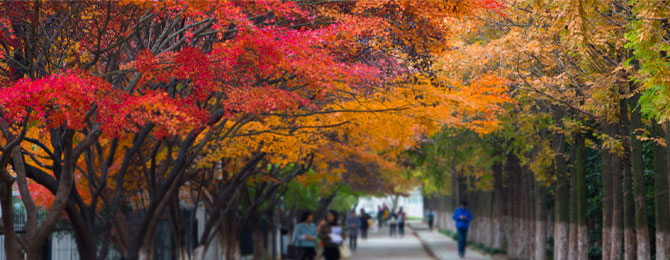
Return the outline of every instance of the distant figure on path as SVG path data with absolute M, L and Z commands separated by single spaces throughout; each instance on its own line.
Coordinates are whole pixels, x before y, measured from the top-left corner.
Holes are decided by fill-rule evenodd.
M 391 213 L 390 210 L 386 204 L 384 202 L 383 207 L 383 214 L 385 225 L 389 223 L 386 223 L 389 221 L 390 213 Z
M 395 214 L 392 210 L 389 215 L 389 223 L 390 233 L 390 237 L 396 237 L 397 235 L 397 225 L 398 223 L 397 214 Z
M 465 255 L 465 249 L 467 242 L 467 233 L 469 225 L 472 219 L 471 211 L 467 207 L 467 201 L 461 201 L 460 207 L 456 209 L 453 215 L 453 219 L 456 223 L 456 225 L 458 236 L 458 249 L 460 257 L 463 258 Z
M 380 206 L 378 206 L 377 217 L 378 223 L 378 227 L 380 230 L 383 226 L 383 217 L 384 211 L 382 207 Z
M 401 206 L 397 214 L 398 232 L 400 236 L 400 237 L 404 237 L 404 231 L 406 219 L 406 214 Z
M 434 223 L 435 213 L 434 213 L 432 208 L 430 208 L 429 207 L 428 212 L 426 215 L 427 220 L 430 231 L 433 231 L 433 227 Z
M 319 225 L 318 230 L 318 236 L 319 240 L 323 243 L 323 255 L 326 260 L 340 260 L 340 252 L 339 247 L 343 242 L 343 230 L 342 226 L 338 226 L 338 219 L 337 212 L 333 210 L 329 210 L 327 214 L 326 219 L 322 221 Z
M 349 238 L 349 247 L 351 251 L 356 251 L 357 245 L 357 239 L 359 230 L 361 226 L 361 222 L 357 215 L 356 214 L 355 210 L 350 213 L 352 214 L 347 218 L 347 226 Z
M 298 260 L 312 260 L 316 257 L 317 235 L 317 228 L 313 222 L 313 214 L 309 211 L 305 211 L 301 216 L 299 220 L 299 224 L 297 224 L 294 230 L 293 237 L 293 241 L 294 245 L 298 248 L 297 257 Z
M 364 209 L 361 209 L 360 212 L 359 217 L 360 225 L 361 237 L 363 240 L 367 240 L 367 235 L 370 224 L 369 222 L 370 220 L 370 216 L 366 213 Z

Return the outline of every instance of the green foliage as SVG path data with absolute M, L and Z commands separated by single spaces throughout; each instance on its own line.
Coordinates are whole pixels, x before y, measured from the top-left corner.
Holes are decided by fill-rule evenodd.
M 339 191 L 333 200 L 330 205 L 330 208 L 338 212 L 346 212 L 351 210 L 356 203 L 358 199 L 359 198 L 355 195 L 349 192 L 345 191 Z
M 491 167 L 494 162 L 501 159 L 496 157 L 495 145 L 492 144 L 493 140 L 490 136 L 481 136 L 471 131 L 448 128 L 445 128 L 422 145 L 418 151 L 410 151 L 409 154 L 414 160 L 417 169 L 413 172 L 414 177 L 422 180 L 424 184 L 424 192 L 428 194 L 440 193 L 445 194 L 451 194 L 452 190 L 451 179 L 454 174 L 476 177 L 475 187 L 487 190 L 492 188 L 493 181 Z
M 284 203 L 287 208 L 293 208 L 309 210 L 315 210 L 322 195 L 318 186 L 314 185 L 304 185 L 298 182 L 290 182 L 288 189 L 284 196 Z M 313 171 L 310 170 L 307 174 L 313 174 Z

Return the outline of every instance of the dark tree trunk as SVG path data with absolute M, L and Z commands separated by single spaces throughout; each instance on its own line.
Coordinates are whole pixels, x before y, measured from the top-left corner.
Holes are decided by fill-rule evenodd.
M 320 223 L 321 220 L 325 218 L 328 209 L 330 204 L 335 197 L 337 193 L 333 193 L 329 195 L 320 199 L 317 207 L 313 214 L 314 218 L 314 223 Z
M 577 193 L 577 175 L 575 163 L 576 155 L 576 151 L 574 141 L 571 150 L 571 165 L 572 165 L 570 178 L 569 215 L 569 224 L 568 259 L 578 259 L 578 224 Z
M 620 154 L 614 154 L 611 156 L 612 164 L 611 172 L 612 176 L 612 219 L 611 217 L 612 226 L 610 234 L 610 243 L 609 247 L 610 259 L 614 260 L 618 260 L 622 258 L 623 221 L 623 206 L 621 202 L 623 201 L 622 175 L 624 167 L 622 163 L 622 159 Z M 612 133 L 616 138 L 621 139 L 622 134 L 621 127 L 621 122 L 617 122 L 611 125 Z M 626 111 L 624 110 L 620 110 L 620 115 Z
M 534 259 L 541 260 L 546 260 L 547 258 L 546 246 L 547 242 L 547 228 L 546 217 L 547 213 L 545 197 L 545 188 L 543 184 L 536 182 L 535 185 L 535 227 L 534 225 L 535 233 L 534 231 L 535 242 L 533 246 L 534 248 Z
M 19 246 L 17 243 L 17 236 L 14 229 L 14 214 L 12 198 L 12 185 L 13 181 L 11 177 L 4 168 L 2 171 L 2 180 L 0 183 L 0 205 L 2 212 L 2 223 L 4 228 L 3 232 L 4 238 L 4 247 L 6 259 L 22 259 L 23 257 L 19 250 Z
M 620 102 L 621 108 L 621 124 L 624 153 L 624 157 L 622 159 L 623 179 L 623 200 L 624 204 L 623 206 L 624 216 L 623 220 L 624 234 L 624 259 L 628 260 L 632 260 L 636 259 L 636 241 L 634 227 L 635 229 L 635 207 L 633 189 L 633 182 L 631 160 L 631 140 L 631 134 L 630 123 L 628 115 L 629 111 L 627 101 L 625 100 Z
M 601 153 L 602 159 L 602 195 L 603 193 L 602 202 L 602 260 L 611 260 L 610 245 L 612 222 L 613 193 L 612 186 L 612 159 L 613 155 L 610 151 L 603 149 Z M 612 136 L 611 127 L 608 122 L 602 122 L 602 131 L 607 135 Z
M 583 260 L 588 259 L 588 249 L 587 226 L 587 207 L 586 188 L 585 149 L 585 139 L 582 133 L 577 133 L 575 140 L 575 148 L 576 152 L 575 157 L 575 165 L 577 177 L 576 183 L 577 189 L 577 250 L 578 254 L 576 259 Z
M 505 196 L 502 164 L 498 162 L 494 164 L 493 168 L 495 177 L 494 190 L 494 195 L 492 205 L 492 247 L 498 249 L 503 249 L 504 243 L 504 237 L 505 233 L 504 222 L 505 224 L 504 217 L 505 217 L 504 212 L 505 202 L 506 204 Z
M 644 179 L 644 165 L 643 158 L 642 143 L 638 136 L 638 129 L 642 129 L 641 114 L 637 105 L 639 98 L 639 94 L 635 94 L 631 99 L 631 143 L 632 151 L 631 156 L 635 201 L 635 224 L 637 247 L 637 260 L 645 260 L 650 259 L 650 245 L 647 214 L 647 205 L 645 195 L 646 191 L 646 187 Z
M 667 163 L 667 151 L 665 146 L 655 142 L 654 149 L 655 190 L 655 210 L 656 230 L 655 235 L 656 255 L 656 259 L 670 259 L 670 208 L 667 206 L 670 205 L 670 198 L 668 192 Z M 653 125 L 654 135 L 659 138 L 665 138 L 664 132 L 661 126 L 654 122 Z
M 556 134 L 554 137 L 553 146 L 556 153 L 555 161 L 556 181 L 555 206 L 554 239 L 554 260 L 567 260 L 568 258 L 569 213 L 569 201 L 570 194 L 565 154 L 565 138 L 563 134 Z

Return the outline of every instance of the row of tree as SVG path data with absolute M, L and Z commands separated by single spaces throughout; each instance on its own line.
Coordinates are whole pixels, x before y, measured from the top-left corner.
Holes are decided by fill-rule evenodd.
M 474 20 L 457 24 L 468 31 L 456 40 L 465 62 L 448 65 L 455 75 L 466 75 L 492 69 L 510 80 L 510 91 L 516 102 L 508 106 L 506 115 L 500 117 L 500 128 L 489 135 L 478 135 L 451 128 L 445 130 L 422 148 L 412 152 L 420 165 L 418 176 L 438 185 L 427 185 L 426 192 L 448 191 L 451 197 L 430 199 L 430 203 L 447 215 L 456 205 L 452 200 L 467 198 L 480 218 L 474 224 L 474 239 L 488 247 L 504 250 L 511 258 L 548 259 L 553 251 L 553 259 L 666 259 L 670 257 L 670 200 L 668 196 L 670 178 L 668 105 L 668 47 L 670 7 L 664 1 L 507 1 L 498 12 L 482 11 Z M 484 234 L 495 234 L 490 238 Z
M 180 259 L 202 259 L 214 240 L 218 240 L 228 259 L 237 257 L 239 226 L 252 226 L 256 260 L 264 257 L 260 228 L 263 216 L 274 215 L 272 222 L 305 206 L 294 205 L 279 213 L 279 205 L 289 205 L 296 184 L 323 188 L 318 205 L 321 213 L 337 196 L 332 194 L 344 183 L 358 190 L 378 193 L 402 191 L 412 186 L 412 180 L 402 174 L 407 162 L 398 158 L 403 151 L 447 125 L 485 133 L 492 131 L 500 105 L 510 101 L 503 78 L 489 74 L 452 78 L 435 61 L 446 62 L 452 22 L 470 17 L 479 9 L 499 9 L 495 1 L 353 1 L 81 1 L 76 3 L 47 1 L 7 1 L 0 3 L 0 111 L 1 115 L 0 200 L 6 259 L 39 259 L 57 223 L 64 221 L 71 225 L 80 259 L 106 259 L 114 250 L 127 259 L 152 259 L 158 224 L 167 220 L 176 245 L 175 254 Z M 202 208 L 206 211 L 205 229 L 199 231 L 195 245 L 190 245 L 195 214 L 183 215 L 182 208 Z M 25 230 L 15 230 L 12 192 L 18 190 L 27 217 Z

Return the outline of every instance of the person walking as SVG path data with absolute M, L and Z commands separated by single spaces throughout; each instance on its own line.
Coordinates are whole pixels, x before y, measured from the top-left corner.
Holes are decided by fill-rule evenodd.
M 299 224 L 297 224 L 294 230 L 293 237 L 293 243 L 297 250 L 297 260 L 312 260 L 316 257 L 317 233 L 317 228 L 313 221 L 313 214 L 309 211 L 304 211 L 299 220 Z
M 397 219 L 398 233 L 401 238 L 404 237 L 404 231 L 406 219 L 406 214 L 404 211 L 402 207 L 401 208 L 400 206 L 399 211 L 397 214 Z
M 383 207 L 383 214 L 384 220 L 383 218 L 384 224 L 384 225 L 388 224 L 389 219 L 390 217 L 390 213 L 391 213 L 387 205 L 384 202 Z
M 454 213 L 452 218 L 456 223 L 457 232 L 458 236 L 458 249 L 459 255 L 462 259 L 465 255 L 465 249 L 467 242 L 467 235 L 469 224 L 472 220 L 472 216 L 470 211 L 467 207 L 467 201 L 462 201 L 459 208 L 456 209 Z
M 429 208 L 427 213 L 426 216 L 430 232 L 431 231 L 433 231 L 433 227 L 434 223 L 435 214 L 432 209 L 433 208 Z
M 360 211 L 359 218 L 360 224 L 361 238 L 366 241 L 367 241 L 367 235 L 370 223 L 369 224 L 370 218 L 370 216 L 366 213 L 364 209 L 361 209 Z
M 383 216 L 384 212 L 382 207 L 380 206 L 378 206 L 377 217 L 378 223 L 378 229 L 381 229 L 383 226 Z
M 397 233 L 397 216 L 392 210 L 389 214 L 389 221 L 390 237 L 396 237 Z
M 329 210 L 327 214 L 326 219 L 322 221 L 319 225 L 318 230 L 318 236 L 319 240 L 323 243 L 323 255 L 326 260 L 340 260 L 340 251 L 339 246 L 343 244 L 343 239 L 342 235 L 344 234 L 342 226 L 338 226 L 338 217 L 337 212 L 333 210 Z
M 355 210 L 353 210 L 347 220 L 347 227 L 349 238 L 349 248 L 352 252 L 356 251 L 357 245 L 357 239 L 359 230 L 361 226 L 361 222 L 357 215 Z

